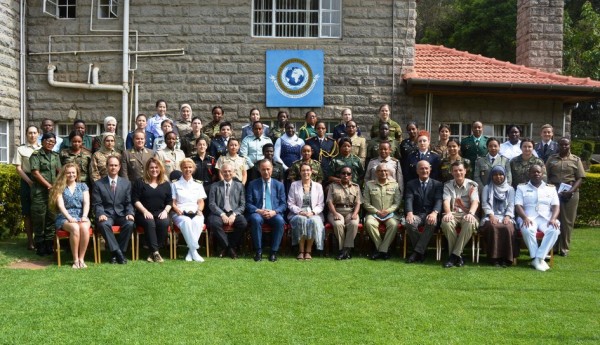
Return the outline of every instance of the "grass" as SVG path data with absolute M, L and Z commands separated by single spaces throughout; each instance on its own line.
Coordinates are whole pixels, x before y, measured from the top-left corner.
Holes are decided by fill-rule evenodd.
M 373 262 L 360 257 L 341 262 L 328 258 L 316 258 L 309 262 L 298 262 L 292 257 L 284 257 L 274 264 L 267 261 L 255 263 L 249 258 L 237 260 L 211 258 L 202 264 L 166 260 L 164 264 L 150 264 L 140 260 L 124 266 L 103 264 L 84 270 L 72 270 L 68 264 L 59 268 L 53 265 L 41 271 L 0 269 L 0 344 L 67 344 L 71 343 L 142 344 L 257 344 L 406 344 L 559 344 L 597 344 L 600 340 L 600 276 L 598 250 L 600 243 L 598 229 L 577 229 L 574 234 L 572 254 L 567 258 L 556 257 L 554 269 L 544 273 L 528 269 L 524 250 L 518 267 L 503 269 L 469 263 L 463 268 L 443 269 L 440 264 L 430 259 L 423 265 L 406 265 L 397 258 L 386 262 Z M 0 266 L 19 259 L 29 260 L 35 256 L 22 249 L 26 244 L 21 240 L 0 243 Z

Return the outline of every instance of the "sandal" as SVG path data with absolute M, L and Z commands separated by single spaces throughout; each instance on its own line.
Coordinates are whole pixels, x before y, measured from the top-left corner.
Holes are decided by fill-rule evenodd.
M 305 258 L 304 253 L 302 252 L 300 252 L 297 257 L 296 259 L 299 260 L 304 260 Z
M 306 252 L 304 256 L 304 259 L 307 260 L 311 260 L 312 258 L 311 254 L 310 252 Z
M 73 263 L 72 268 L 75 269 L 79 269 L 80 267 L 79 262 L 77 261 Z
M 88 267 L 83 260 L 80 260 L 79 263 L 79 268 L 88 268 Z

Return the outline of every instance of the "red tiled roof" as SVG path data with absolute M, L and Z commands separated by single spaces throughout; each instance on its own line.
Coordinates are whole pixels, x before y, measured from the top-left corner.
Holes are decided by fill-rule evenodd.
M 405 80 L 414 79 L 436 81 L 476 82 L 507 84 L 505 83 L 524 84 L 537 84 L 563 86 L 571 86 L 594 89 L 600 87 L 600 81 L 596 81 L 589 78 L 579 78 L 554 74 L 531 68 L 477 55 L 441 46 L 415 44 L 415 64 L 414 71 L 403 76 Z

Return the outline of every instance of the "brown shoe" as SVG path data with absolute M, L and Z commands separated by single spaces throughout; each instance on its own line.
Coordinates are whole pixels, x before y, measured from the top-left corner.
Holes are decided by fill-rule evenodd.
M 152 255 L 154 262 L 161 263 L 165 262 L 164 261 L 162 257 L 161 256 L 158 251 L 156 253 L 155 251 Z

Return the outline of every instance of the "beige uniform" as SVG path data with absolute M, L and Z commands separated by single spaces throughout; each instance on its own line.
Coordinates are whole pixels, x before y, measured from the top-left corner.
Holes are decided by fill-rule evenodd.
M 548 182 L 558 187 L 563 183 L 573 185 L 577 180 L 585 177 L 585 171 L 581 160 L 578 156 L 571 154 L 563 158 L 558 154 L 554 154 L 547 159 L 546 167 Z M 579 192 L 577 189 L 573 194 L 570 200 L 560 200 L 560 209 L 559 218 L 561 229 L 559 237 L 557 242 L 559 251 L 564 254 L 568 254 L 570 245 L 571 234 L 573 230 L 576 216 L 579 199 Z
M 448 241 L 449 247 L 449 254 L 461 256 L 464 248 L 467 243 L 479 226 L 479 221 L 475 215 L 476 223 L 470 223 L 463 218 L 468 214 L 472 202 L 479 202 L 478 184 L 475 181 L 465 178 L 462 186 L 458 186 L 454 179 L 446 182 L 444 186 L 443 199 L 444 202 L 449 201 L 451 211 L 454 217 L 451 221 L 447 222 L 442 220 L 441 226 L 442 230 Z M 458 225 L 462 228 L 459 235 L 456 230 Z
M 355 239 L 358 229 L 359 219 L 351 219 L 356 204 L 361 204 L 360 188 L 358 184 L 351 182 L 349 186 L 345 187 L 338 183 L 329 184 L 326 203 L 331 202 L 337 211 L 344 217 L 340 220 L 335 220 L 331 211 L 328 215 L 328 222 L 333 225 L 334 232 L 338 241 L 340 251 L 344 248 L 353 248 Z
M 119 174 L 119 176 L 127 178 L 131 181 L 135 181 L 139 178 L 143 177 L 145 165 L 148 160 L 153 157 L 154 153 L 150 150 L 144 147 L 141 151 L 134 148 L 124 151 L 123 155 L 121 159 L 121 168 Z
M 361 161 L 361 164 L 364 166 L 367 153 L 367 148 L 366 139 L 363 137 L 359 137 L 356 133 L 353 137 L 349 137 L 352 143 L 352 154 L 353 154 L 359 157 Z
M 387 252 L 396 235 L 398 227 L 398 215 L 396 214 L 390 218 L 383 221 L 378 220 L 375 216 L 378 211 L 386 211 L 390 213 L 395 213 L 400 205 L 402 196 L 399 185 L 396 181 L 386 181 L 383 185 L 376 181 L 367 181 L 363 193 L 363 207 L 367 215 L 365 219 L 366 230 L 376 247 L 378 252 Z M 382 221 L 385 224 L 386 230 L 383 240 L 379 231 L 379 225 Z
M 169 176 L 171 172 L 176 171 L 180 171 L 180 163 L 185 157 L 185 153 L 177 148 L 173 150 L 165 147 L 164 149 L 161 149 L 156 152 L 156 158 L 162 162 L 165 167 L 165 171 L 167 176 Z
M 400 162 L 397 158 L 389 157 L 384 160 L 380 157 L 370 161 L 367 167 L 365 174 L 365 181 L 370 181 L 376 179 L 376 169 L 379 164 L 384 163 L 388 171 L 388 180 L 395 181 L 399 184 L 400 192 L 402 194 L 404 184 L 403 183 L 403 176 Z
M 220 170 L 225 163 L 231 164 L 233 168 L 234 178 L 236 178 L 239 182 L 243 182 L 242 178 L 243 176 L 243 172 L 249 169 L 248 164 L 246 158 L 241 156 L 237 155 L 233 157 L 228 154 L 219 157 L 216 163 L 215 168 Z

